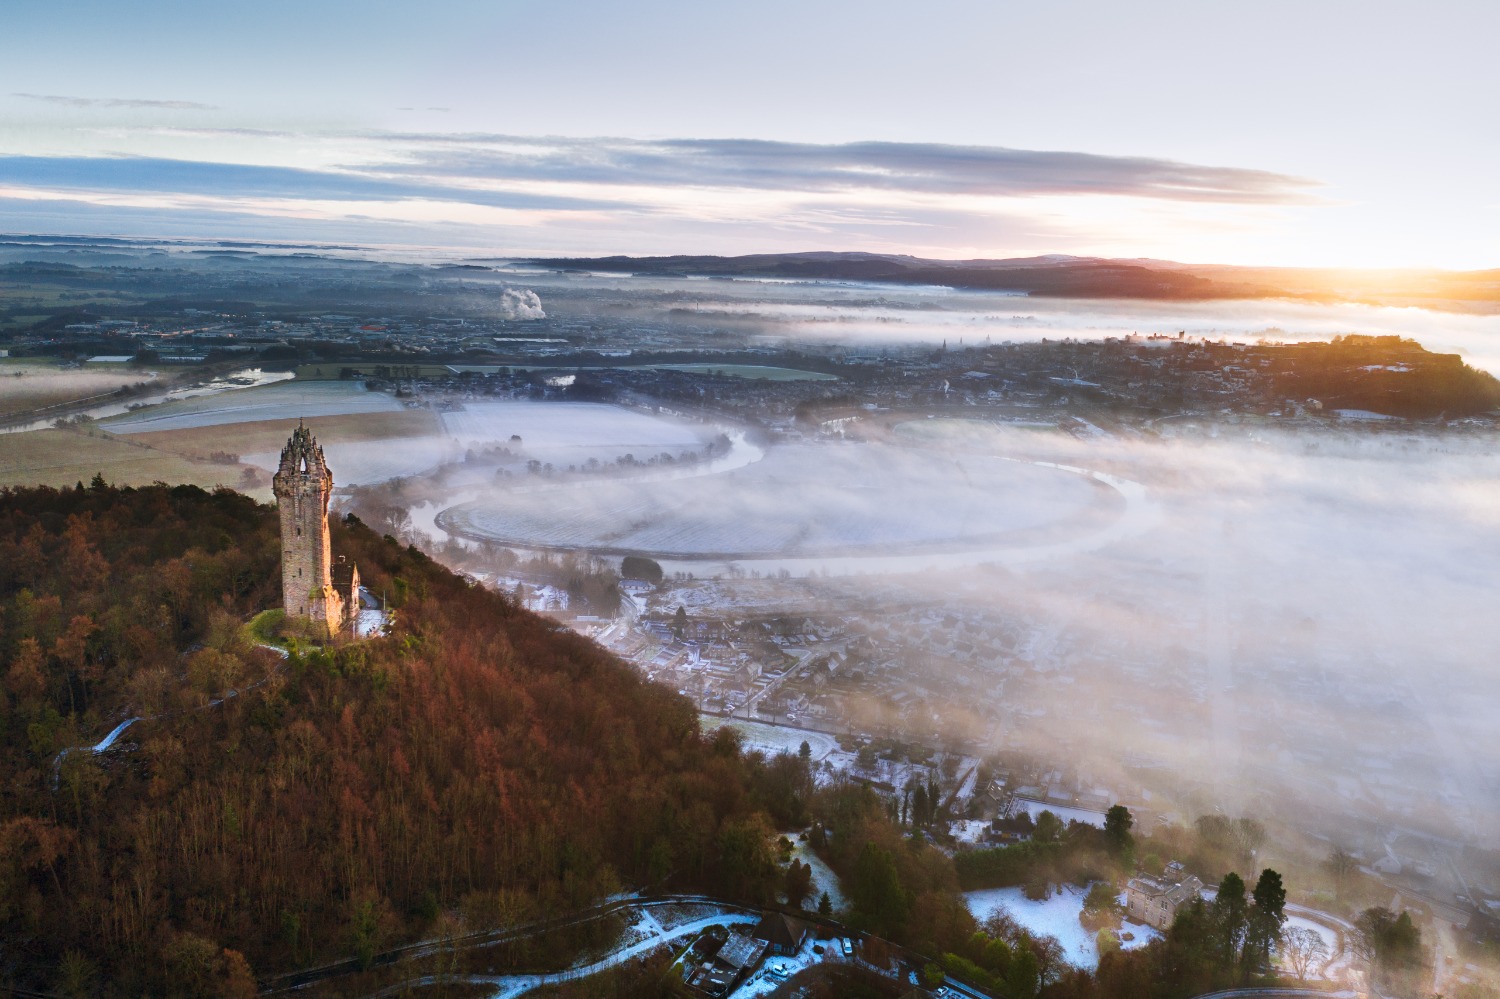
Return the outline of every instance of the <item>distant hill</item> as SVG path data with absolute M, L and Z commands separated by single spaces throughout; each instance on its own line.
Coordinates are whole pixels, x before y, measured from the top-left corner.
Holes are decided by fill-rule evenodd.
M 1416 305 L 1467 310 L 1500 308 L 1500 269 L 1464 272 L 1261 268 L 1184 264 L 1154 260 L 1127 260 L 1057 255 L 993 260 L 946 260 L 854 252 L 813 252 L 735 256 L 690 256 L 570 258 L 536 258 L 527 263 L 561 270 L 572 269 L 663 275 L 794 278 L 878 282 L 906 285 L 939 285 L 951 288 L 1018 292 L 1036 296 L 1068 298 L 1123 298 L 1189 301 L 1278 298 Z

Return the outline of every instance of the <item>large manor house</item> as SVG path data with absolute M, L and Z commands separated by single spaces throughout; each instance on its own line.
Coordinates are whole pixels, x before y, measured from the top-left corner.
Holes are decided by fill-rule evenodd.
M 353 635 L 360 612 L 360 585 L 357 567 L 340 557 L 334 562 L 327 518 L 333 480 L 322 450 L 310 430 L 300 422 L 281 452 L 279 468 L 273 479 L 273 490 L 279 510 L 282 554 L 283 604 L 288 616 L 307 620 L 326 630 L 328 636 Z

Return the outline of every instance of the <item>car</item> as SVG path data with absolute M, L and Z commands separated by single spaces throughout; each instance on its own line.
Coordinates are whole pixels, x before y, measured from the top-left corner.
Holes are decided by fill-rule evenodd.
M 841 941 L 841 945 L 843 953 L 846 957 L 853 955 L 853 946 L 850 938 L 844 937 Z
M 945 986 L 939 986 L 932 993 L 937 999 L 941 999 L 950 994 L 950 990 Z

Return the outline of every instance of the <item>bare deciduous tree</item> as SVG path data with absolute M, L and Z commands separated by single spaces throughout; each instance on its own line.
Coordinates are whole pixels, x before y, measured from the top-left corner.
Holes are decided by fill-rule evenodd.
M 1319 968 L 1328 956 L 1328 948 L 1321 935 L 1309 928 L 1295 925 L 1286 928 L 1282 934 L 1280 944 L 1281 953 L 1286 963 L 1297 976 L 1300 981 L 1306 981 L 1310 972 Z

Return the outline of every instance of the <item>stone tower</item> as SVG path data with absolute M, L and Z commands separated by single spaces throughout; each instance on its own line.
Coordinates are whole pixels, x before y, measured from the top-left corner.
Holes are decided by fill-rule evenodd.
M 279 468 L 273 479 L 273 488 L 280 514 L 284 608 L 288 616 L 304 618 L 323 625 L 331 636 L 352 625 L 358 615 L 359 583 L 355 566 L 333 562 L 327 516 L 333 481 L 322 450 L 309 429 L 300 422 L 281 453 Z

